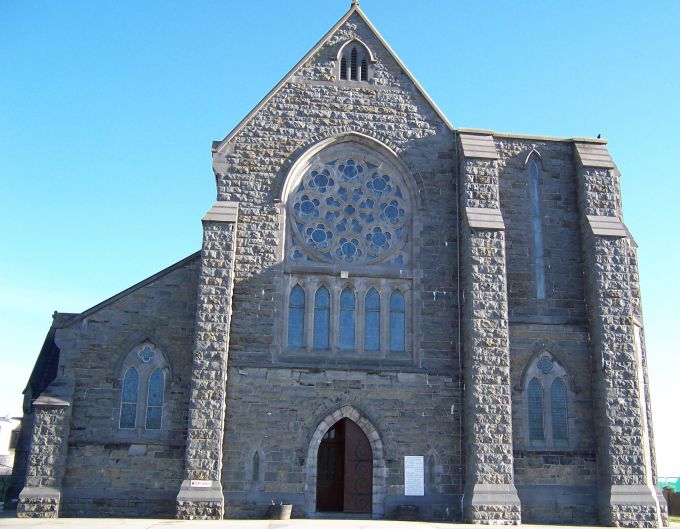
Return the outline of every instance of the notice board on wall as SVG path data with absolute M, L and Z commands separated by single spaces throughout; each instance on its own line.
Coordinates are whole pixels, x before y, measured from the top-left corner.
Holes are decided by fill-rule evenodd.
M 404 456 L 404 494 L 407 496 L 424 496 L 424 456 Z

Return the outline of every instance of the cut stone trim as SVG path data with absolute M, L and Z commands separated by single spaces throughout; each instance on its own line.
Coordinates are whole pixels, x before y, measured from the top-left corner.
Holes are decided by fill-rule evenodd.
M 386 472 L 383 444 L 377 431 L 373 424 L 353 406 L 347 405 L 335 411 L 320 422 L 311 438 L 307 454 L 305 469 L 305 516 L 312 517 L 316 515 L 316 490 L 318 450 L 324 435 L 333 425 L 344 418 L 348 418 L 357 424 L 367 437 L 371 446 L 373 461 L 373 477 L 372 518 L 377 519 L 384 517 L 385 508 L 384 503 L 387 492 Z
M 459 133 L 459 135 L 464 156 L 468 158 L 474 158 L 497 159 L 499 158 L 496 148 L 493 136 L 489 135 L 471 134 Z
M 221 482 L 226 391 L 227 365 L 233 284 L 236 236 L 236 222 L 203 220 L 204 231 L 193 357 L 192 380 L 185 464 L 185 477 L 177 497 L 176 516 L 181 519 L 222 519 L 224 512 L 224 499 Z
M 612 169 L 616 167 L 609 153 L 605 143 L 589 143 L 575 142 L 574 145 L 579 160 L 584 167 L 599 167 Z
M 237 222 L 238 214 L 238 202 L 222 201 L 216 201 L 203 217 L 201 221 L 226 222 Z
M 587 221 L 592 231 L 593 235 L 600 236 L 627 237 L 629 236 L 629 232 L 623 223 L 616 217 L 586 215 Z
M 486 208 L 466 207 L 465 210 L 467 217 L 468 225 L 472 228 L 498 230 L 504 230 L 505 226 L 501 211 L 495 208 Z

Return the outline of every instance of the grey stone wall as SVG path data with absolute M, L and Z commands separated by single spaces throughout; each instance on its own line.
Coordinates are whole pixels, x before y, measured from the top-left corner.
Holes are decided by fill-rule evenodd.
M 174 499 L 181 483 L 186 432 L 193 330 L 195 316 L 198 260 L 194 259 L 183 266 L 132 292 L 71 325 L 57 330 L 56 339 L 61 350 L 60 371 L 74 378 L 75 386 L 68 454 L 62 492 L 62 514 L 68 516 L 139 516 L 170 517 L 174 512 Z M 166 381 L 162 431 L 146 431 L 141 430 L 123 431 L 118 428 L 123 360 L 129 351 L 144 341 L 151 341 L 167 357 L 171 375 Z
M 221 488 L 222 452 L 226 398 L 227 361 L 229 346 L 236 224 L 232 222 L 203 221 L 204 230 L 193 358 L 191 394 L 185 463 L 185 477 L 177 499 L 176 514 L 179 519 L 221 519 L 224 513 L 224 500 Z M 195 480 L 205 482 L 196 488 Z
M 507 266 L 512 390 L 513 440 L 515 452 L 515 483 L 522 505 L 522 520 L 529 523 L 597 523 L 596 494 L 597 479 L 593 425 L 591 381 L 592 362 L 589 350 L 580 233 L 580 221 L 572 142 L 498 137 L 500 202 L 506 229 Z M 548 351 L 569 374 L 573 394 L 568 406 L 569 422 L 569 443 L 559 450 L 531 447 L 528 441 L 525 368 L 543 351 Z M 533 159 L 539 167 L 538 195 L 544 260 L 545 298 L 540 300 L 537 293 L 535 248 L 530 174 L 528 164 Z
M 496 144 L 499 155 L 498 165 L 501 200 L 500 205 L 506 225 L 506 244 L 509 316 L 510 322 L 586 325 L 586 316 L 580 235 L 580 221 L 577 197 L 577 182 L 574 176 L 573 146 L 571 142 L 547 141 L 497 137 Z M 531 154 L 539 167 L 539 195 L 544 256 L 545 299 L 537 299 L 534 242 L 532 226 L 532 203 L 530 189 L 530 175 L 526 160 Z
M 351 406 L 372 424 L 384 449 L 385 489 L 373 489 L 382 498 L 379 507 L 383 510 L 372 514 L 393 518 L 399 505 L 418 505 L 421 517 L 427 519 L 460 519 L 461 468 L 461 447 L 459 441 L 461 396 L 451 377 L 417 372 L 276 368 L 252 368 L 232 364 L 229 371 L 228 402 L 224 448 L 223 487 L 227 505 L 227 517 L 263 517 L 272 500 L 293 503 L 293 517 L 315 516 L 315 508 L 305 504 L 306 484 L 305 470 L 308 464 L 308 449 L 315 430 L 325 418 L 344 406 Z M 431 450 L 436 451 L 440 460 L 432 487 L 424 497 L 404 496 L 404 455 L 426 455 Z M 252 460 L 256 450 L 260 455 L 260 476 L 253 475 Z

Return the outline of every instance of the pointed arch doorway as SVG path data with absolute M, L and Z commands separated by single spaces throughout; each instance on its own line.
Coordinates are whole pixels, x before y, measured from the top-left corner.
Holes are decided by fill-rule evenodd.
M 340 512 L 356 514 L 372 514 L 373 472 L 373 456 L 370 442 L 360 427 L 352 419 L 344 418 L 335 423 L 324 435 L 319 446 L 317 458 L 316 512 Z
M 374 519 L 383 518 L 385 511 L 385 498 L 387 489 L 383 442 L 380 435 L 372 423 L 365 415 L 352 405 L 346 405 L 336 410 L 319 423 L 310 439 L 305 466 L 305 515 L 312 518 L 324 516 L 324 512 L 317 509 L 317 494 L 318 454 L 321 443 L 327 432 L 337 423 L 343 419 L 350 419 L 352 423 L 358 427 L 369 442 L 370 448 L 372 476 L 371 480 L 372 486 L 370 509 L 366 512 Z M 344 496 L 345 480 L 343 476 L 343 513 L 344 511 Z

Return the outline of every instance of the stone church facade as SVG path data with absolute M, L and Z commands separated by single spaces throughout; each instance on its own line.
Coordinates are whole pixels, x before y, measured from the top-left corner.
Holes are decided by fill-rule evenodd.
M 143 516 L 215 519 L 264 516 L 272 501 L 292 504 L 295 517 L 322 517 L 335 512 L 390 519 L 408 512 L 428 520 L 463 520 L 487 524 L 560 523 L 658 527 L 666 522 L 657 486 L 635 242 L 623 223 L 618 172 L 602 139 L 552 138 L 453 128 L 354 2 L 349 11 L 226 138 L 212 148 L 218 198 L 203 218 L 202 250 L 81 314 L 57 313 L 26 390 L 23 445 L 14 474 L 19 516 Z

